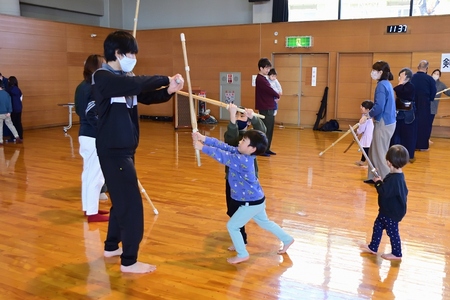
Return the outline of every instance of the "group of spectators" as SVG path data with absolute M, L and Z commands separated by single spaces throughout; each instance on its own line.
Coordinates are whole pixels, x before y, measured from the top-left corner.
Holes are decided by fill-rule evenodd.
M 8 142 L 12 142 L 21 143 L 23 139 L 23 129 L 21 120 L 22 112 L 22 93 L 19 87 L 17 78 L 15 76 L 5 77 L 0 72 L 0 144 L 3 144 L 3 137 L 9 136 Z M 7 125 L 3 131 L 3 121 Z
M 360 125 L 373 117 L 374 123 L 373 139 L 369 151 L 369 156 L 373 164 L 378 170 L 383 178 L 390 172 L 385 165 L 385 155 L 390 146 L 397 144 L 403 145 L 408 150 L 411 163 L 415 161 L 414 151 L 428 151 L 429 149 L 432 126 L 437 109 L 439 98 L 442 92 L 450 96 L 450 91 L 447 91 L 445 84 L 439 80 L 441 73 L 439 69 L 434 70 L 431 77 L 428 73 L 429 61 L 421 60 L 417 68 L 417 72 L 413 74 L 409 68 L 403 68 L 398 74 L 398 85 L 393 88 L 389 82 L 393 77 L 388 63 L 383 61 L 376 62 L 372 67 L 372 78 L 378 81 L 374 97 L 374 105 L 367 115 L 363 116 L 360 121 Z M 369 170 L 367 183 L 373 183 L 373 175 Z

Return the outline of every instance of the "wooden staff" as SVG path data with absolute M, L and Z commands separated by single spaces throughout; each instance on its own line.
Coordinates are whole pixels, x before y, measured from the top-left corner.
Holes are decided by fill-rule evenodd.
M 450 88 L 447 88 L 443 90 L 436 93 L 436 95 L 438 95 L 447 91 L 450 90 Z
M 450 90 L 450 88 L 447 88 L 443 90 L 436 93 L 436 96 L 449 90 Z M 450 99 L 447 97 L 443 98 L 439 97 L 438 98 L 434 98 L 434 100 L 441 100 Z
M 345 154 L 350 148 L 351 148 L 355 141 L 356 140 L 352 140 L 352 141 L 349 145 L 344 151 Z
M 144 196 L 149 203 L 153 209 L 154 214 L 157 215 L 159 214 L 158 210 L 156 209 L 147 193 L 146 192 L 139 180 L 138 178 L 138 184 L 140 191 Z M 138 18 L 138 14 L 139 10 L 140 0 L 137 0 L 136 10 L 135 15 L 134 22 L 133 37 L 136 38 L 137 22 Z
M 194 99 L 206 102 L 216 106 L 222 107 L 227 109 L 229 108 L 229 104 L 216 100 L 200 96 L 196 95 L 192 95 L 192 96 Z M 253 113 L 253 115 L 264 120 L 265 116 L 257 113 Z M 184 96 L 189 96 L 189 94 L 185 92 L 181 91 L 178 91 L 177 93 Z M 242 112 L 240 113 L 245 113 L 245 110 L 238 107 L 237 106 L 237 111 Z
M 137 24 L 138 18 L 139 8 L 140 4 L 140 0 L 137 0 L 135 15 L 134 22 L 133 37 L 137 38 L 136 37 Z
M 351 133 L 351 130 L 349 130 L 345 133 L 339 138 L 334 142 L 327 148 L 323 151 L 319 153 L 319 156 L 321 156 L 327 151 L 335 145 L 341 140 L 345 137 L 350 133 Z M 352 127 L 350 128 L 354 130 L 358 128 L 360 126 L 359 122 Z
M 138 185 L 141 192 L 145 197 L 149 203 L 152 208 L 155 215 L 158 215 L 159 213 L 155 206 L 153 204 L 150 198 L 146 192 L 146 191 L 143 187 L 139 180 L 138 181 Z
M 197 123 L 197 117 L 195 112 L 193 96 L 191 83 L 190 78 L 190 71 L 188 63 L 186 47 L 186 42 L 184 33 L 181 33 L 180 36 L 181 40 L 184 59 L 186 74 L 187 84 L 188 82 L 189 100 L 190 114 L 192 130 L 194 133 L 198 132 Z M 200 152 L 196 149 L 195 154 L 196 152 L 197 162 L 198 166 L 201 166 L 200 156 Z
M 368 163 L 370 170 L 375 177 L 380 177 L 376 169 L 373 165 L 365 151 L 360 142 L 353 128 L 349 125 L 350 129 L 348 129 L 352 132 L 354 139 L 357 143 L 362 153 L 366 159 Z

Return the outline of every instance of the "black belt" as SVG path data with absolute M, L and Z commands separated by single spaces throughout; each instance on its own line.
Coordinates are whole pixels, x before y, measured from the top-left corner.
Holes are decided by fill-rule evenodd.
M 264 203 L 265 199 L 265 197 L 262 198 L 262 199 L 254 201 L 241 201 L 233 200 L 235 201 L 239 204 L 245 206 L 251 206 L 258 205 Z

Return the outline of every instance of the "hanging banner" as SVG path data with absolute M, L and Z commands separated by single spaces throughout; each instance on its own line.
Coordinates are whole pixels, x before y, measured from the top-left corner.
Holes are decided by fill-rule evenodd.
M 441 63 L 441 69 L 440 67 L 441 72 L 450 72 L 450 53 L 444 53 L 442 54 Z
M 315 86 L 314 87 L 316 86 L 317 78 L 317 67 L 312 67 L 312 74 L 311 78 L 312 78 L 311 82 L 311 86 Z

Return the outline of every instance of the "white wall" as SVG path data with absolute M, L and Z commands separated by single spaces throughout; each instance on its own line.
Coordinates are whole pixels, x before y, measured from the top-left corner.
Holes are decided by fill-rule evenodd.
M 9 15 L 20 16 L 20 5 L 19 0 L 0 0 L 0 14 L 5 14 Z
M 226 25 L 234 25 L 258 23 L 270 23 L 272 15 L 272 0 L 268 2 L 257 2 L 251 3 L 246 0 L 141 0 L 140 5 L 137 29 L 153 29 Z M 20 0 L 21 16 L 47 20 L 114 28 L 132 30 L 134 26 L 134 20 L 137 0 Z
M 221 25 L 251 24 L 253 19 L 253 4 L 245 0 L 162 0 L 147 0 L 145 1 L 140 1 L 140 5 L 138 23 L 138 29 L 151 29 L 206 26 Z M 136 1 L 127 0 L 131 4 L 123 6 L 123 25 L 124 29 L 132 29 L 134 25 L 134 18 L 136 5 Z
M 267 2 L 254 3 L 253 6 L 253 23 L 271 23 L 272 21 L 273 2 L 271 0 Z

